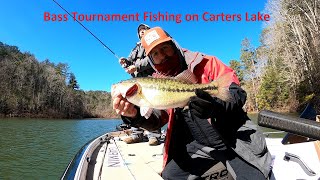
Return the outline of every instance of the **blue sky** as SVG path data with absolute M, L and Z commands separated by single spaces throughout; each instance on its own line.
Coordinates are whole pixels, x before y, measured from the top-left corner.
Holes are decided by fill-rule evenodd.
M 259 46 L 259 37 L 263 27 L 263 22 L 249 22 L 245 20 L 246 11 L 250 14 L 263 12 L 267 0 L 194 0 L 190 1 L 170 0 L 80 0 L 76 1 L 68 0 L 55 0 L 70 12 L 77 12 L 81 14 L 134 14 L 139 13 L 139 21 L 115 21 L 111 22 L 97 21 L 81 21 L 89 29 L 120 57 L 127 56 L 138 40 L 137 33 L 137 26 L 142 22 L 152 27 L 159 26 L 165 29 L 183 47 L 193 51 L 198 51 L 217 57 L 227 64 L 233 59 L 239 60 L 241 43 L 245 37 L 249 38 L 254 46 Z M 0 15 L 0 41 L 7 44 L 18 46 L 22 52 L 30 51 L 40 61 L 47 59 L 55 63 L 61 62 L 69 65 L 70 71 L 74 73 L 82 90 L 99 90 L 110 91 L 111 85 L 125 79 L 131 78 L 120 66 L 117 59 L 94 38 L 68 15 L 68 21 L 62 22 L 44 21 L 44 13 L 57 14 L 67 14 L 51 0 L 39 0 L 33 1 L 15 0 L 1 2 Z M 176 15 L 181 14 L 181 24 L 174 21 L 157 21 L 143 20 L 144 11 L 155 14 L 159 12 L 163 14 L 167 13 Z M 214 14 L 241 14 L 242 21 L 204 21 L 201 16 L 205 11 Z M 189 22 L 184 19 L 187 14 L 196 14 L 200 16 L 198 21 Z

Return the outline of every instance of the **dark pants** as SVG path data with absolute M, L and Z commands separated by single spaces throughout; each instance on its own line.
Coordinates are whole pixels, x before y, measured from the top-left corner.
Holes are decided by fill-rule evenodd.
M 223 139 L 217 129 L 213 126 L 205 119 L 198 118 L 188 111 L 181 111 L 183 112 L 176 111 L 177 117 L 174 122 L 175 127 L 179 127 L 173 129 L 169 151 L 169 159 L 170 159 L 162 173 L 162 177 L 167 180 L 171 179 L 173 180 L 177 180 L 209 179 L 233 179 L 231 178 L 227 178 L 230 174 L 234 179 L 241 180 L 247 179 L 258 180 L 266 179 L 262 172 L 242 159 L 229 147 L 227 147 Z
M 239 180 L 262 180 L 266 179 L 262 173 L 257 169 L 246 162 L 237 156 L 232 159 L 228 160 L 223 164 L 228 167 L 223 169 L 216 164 L 220 163 L 212 159 L 198 158 L 187 165 L 183 164 L 184 167 L 182 168 L 173 160 L 170 161 L 165 168 L 162 173 L 162 178 L 166 180 L 178 180 L 209 179 L 217 179 L 221 178 L 226 177 L 229 172 L 234 179 Z M 208 172 L 209 169 L 216 165 L 218 166 L 215 170 L 214 168 Z

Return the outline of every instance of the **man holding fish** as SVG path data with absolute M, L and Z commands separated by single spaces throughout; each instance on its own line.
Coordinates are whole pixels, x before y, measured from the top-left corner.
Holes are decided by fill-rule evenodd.
M 271 158 L 263 135 L 251 121 L 242 108 L 246 100 L 246 92 L 239 86 L 239 82 L 233 70 L 224 64 L 215 57 L 196 52 L 192 52 L 181 48 L 169 34 L 159 27 L 147 30 L 141 41 L 152 66 L 157 72 L 153 77 L 135 78 L 118 83 L 112 86 L 113 107 L 117 113 L 121 115 L 124 122 L 133 126 L 142 127 L 149 130 L 154 130 L 168 123 L 164 156 L 164 169 L 161 176 L 165 179 L 267 179 L 270 172 Z

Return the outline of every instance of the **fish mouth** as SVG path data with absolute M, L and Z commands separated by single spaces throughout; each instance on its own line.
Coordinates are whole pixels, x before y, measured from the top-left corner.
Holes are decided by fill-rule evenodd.
M 129 97 L 135 95 L 138 91 L 138 86 L 139 85 L 135 84 L 129 88 L 126 93 L 126 97 Z
M 121 95 L 121 96 L 125 98 L 128 97 L 135 96 L 133 95 L 137 94 L 138 90 L 139 90 L 139 86 L 137 84 L 133 84 L 129 86 L 123 86 L 120 84 L 115 84 L 111 86 L 111 97 L 114 98 L 117 96 Z

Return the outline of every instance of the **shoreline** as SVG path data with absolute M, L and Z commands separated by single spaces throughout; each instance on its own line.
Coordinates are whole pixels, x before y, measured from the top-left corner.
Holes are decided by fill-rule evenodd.
M 77 119 L 122 119 L 118 116 L 110 116 L 106 117 L 96 116 L 80 116 L 68 117 L 60 115 L 50 115 L 42 113 L 40 114 L 23 113 L 21 114 L 1 114 L 0 112 L 0 118 L 8 118 L 6 119 L 15 118 L 35 118 L 52 119 L 68 119 L 72 120 Z
M 35 118 L 54 119 L 71 119 L 69 120 L 78 119 L 120 119 L 121 121 L 121 117 L 117 115 L 108 116 L 102 117 L 104 116 L 78 116 L 76 115 L 72 117 L 67 117 L 60 114 L 50 114 L 42 113 L 34 114 L 30 113 L 12 114 L 6 114 L 0 113 L 0 118 L 9 118 L 7 119 L 14 118 Z M 281 110 L 276 110 L 273 112 L 284 113 L 295 113 L 293 112 Z M 258 111 L 248 111 L 247 114 L 257 114 L 260 112 Z

